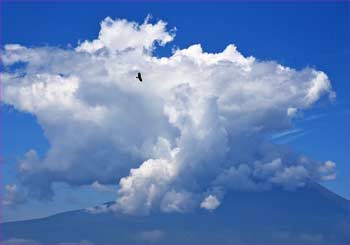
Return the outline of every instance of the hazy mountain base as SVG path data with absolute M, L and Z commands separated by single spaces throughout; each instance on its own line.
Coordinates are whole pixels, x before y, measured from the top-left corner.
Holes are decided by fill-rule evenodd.
M 132 216 L 108 213 L 92 214 L 84 210 L 80 210 L 62 213 L 41 219 L 6 223 L 2 223 L 2 233 L 3 243 L 43 243 L 47 244 L 72 243 L 124 244 L 130 243 L 191 244 L 263 244 L 350 244 L 350 222 L 349 201 L 338 196 L 317 184 L 310 184 L 304 188 L 294 191 L 287 191 L 276 189 L 265 192 L 234 192 L 227 194 L 221 206 L 212 212 L 202 209 L 192 213 L 181 214 L 177 213 L 154 213 L 149 216 Z

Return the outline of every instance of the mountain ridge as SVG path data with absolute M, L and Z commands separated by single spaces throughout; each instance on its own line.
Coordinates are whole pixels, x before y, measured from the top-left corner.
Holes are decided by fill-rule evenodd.
M 148 216 L 131 216 L 120 214 L 107 213 L 91 214 L 85 209 L 74 210 L 38 219 L 1 223 L 4 241 L 16 238 L 38 241 L 44 243 L 55 243 L 88 241 L 92 243 L 107 244 L 116 244 L 125 243 L 130 244 L 151 243 L 172 244 L 176 243 L 189 244 L 198 243 L 212 244 L 216 243 L 227 244 L 259 244 L 263 243 L 276 244 L 349 244 L 350 240 L 349 230 L 350 226 L 349 201 L 331 192 L 318 184 L 313 183 L 295 191 L 286 191 L 279 188 L 264 192 L 232 192 L 227 194 L 222 205 L 212 212 L 201 209 L 186 214 L 155 212 Z M 110 205 L 115 202 L 108 202 L 101 205 Z

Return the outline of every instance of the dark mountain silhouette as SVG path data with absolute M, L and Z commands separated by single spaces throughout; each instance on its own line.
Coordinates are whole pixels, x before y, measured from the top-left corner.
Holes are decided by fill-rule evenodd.
M 321 244 L 350 244 L 350 222 L 349 201 L 331 192 L 318 184 L 310 184 L 295 191 L 287 191 L 279 189 L 263 192 L 232 192 L 227 194 L 221 206 L 212 212 L 201 209 L 191 213 L 182 214 L 176 213 L 154 213 L 148 216 L 132 216 L 108 213 L 92 214 L 84 210 L 71 211 L 40 219 L 2 223 L 2 240 L 25 239 L 37 241 L 48 244 L 67 242 L 80 242 L 85 243 L 89 242 L 101 244 L 140 244 L 148 243 L 171 244 Z M 104 205 L 112 205 L 112 202 Z

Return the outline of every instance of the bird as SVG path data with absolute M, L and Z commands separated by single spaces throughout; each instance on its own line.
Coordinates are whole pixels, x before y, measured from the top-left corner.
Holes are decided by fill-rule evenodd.
M 140 83 L 141 82 L 143 81 L 141 75 L 141 73 L 139 71 L 138 74 L 136 78 L 139 79 Z

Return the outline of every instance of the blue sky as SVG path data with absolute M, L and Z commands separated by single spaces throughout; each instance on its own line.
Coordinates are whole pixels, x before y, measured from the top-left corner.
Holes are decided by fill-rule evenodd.
M 337 165 L 337 179 L 324 184 L 336 193 L 349 198 L 350 174 L 349 138 L 350 134 L 349 85 L 350 66 L 349 3 L 332 3 L 187 3 L 59 3 L 40 3 L 2 3 L 2 44 L 17 43 L 28 47 L 47 46 L 66 47 L 70 44 L 76 46 L 79 41 L 95 39 L 98 33 L 100 22 L 107 16 L 113 18 L 124 18 L 142 23 L 147 15 L 151 14 L 154 20 L 162 19 L 167 22 L 170 28 L 176 27 L 176 36 L 173 42 L 155 51 L 157 56 L 170 56 L 173 47 L 185 48 L 193 44 L 200 43 L 205 52 L 221 52 L 229 43 L 234 43 L 244 56 L 253 56 L 259 60 L 274 60 L 280 64 L 298 69 L 309 67 L 324 71 L 329 77 L 337 97 L 335 103 L 323 102 L 317 103 L 312 110 L 305 112 L 302 119 L 296 121 L 295 128 L 300 129 L 286 136 L 275 139 L 276 143 L 284 143 L 318 161 L 333 160 Z M 13 182 L 16 176 L 15 163 L 26 151 L 35 148 L 41 157 L 50 148 L 43 131 L 33 115 L 16 110 L 12 107 L 4 105 L 2 109 L 2 152 L 4 161 L 2 178 L 5 185 Z M 40 215 L 76 207 L 65 202 L 63 196 L 58 202 L 42 212 L 42 206 L 32 206 L 19 212 L 23 216 L 31 209 L 36 209 L 37 215 Z M 90 200 L 91 193 L 86 194 L 83 189 L 80 195 L 90 205 L 97 202 Z M 103 194 L 102 200 L 107 201 L 114 195 Z

